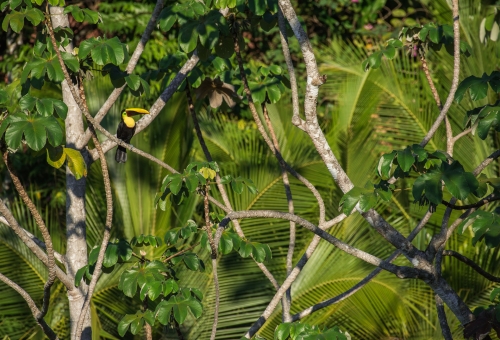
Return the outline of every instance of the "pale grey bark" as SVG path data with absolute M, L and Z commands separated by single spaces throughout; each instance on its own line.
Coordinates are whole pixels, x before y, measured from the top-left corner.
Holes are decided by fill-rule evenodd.
M 86 177 L 77 180 L 68 167 L 66 167 L 66 232 L 67 240 L 66 267 L 67 275 L 73 278 L 78 270 L 87 264 L 87 245 L 86 240 L 85 205 Z M 67 117 L 65 121 L 66 135 L 66 147 L 75 148 L 79 138 L 85 133 L 81 112 L 71 93 L 69 86 L 73 85 L 63 81 L 62 88 L 63 100 L 68 107 Z M 82 281 L 79 289 L 68 291 L 69 307 L 70 315 L 71 339 L 75 338 L 76 325 L 79 319 L 87 290 L 87 285 Z M 53 27 L 69 27 L 69 23 L 67 15 L 63 14 L 64 8 L 60 7 L 51 7 L 50 11 Z M 90 315 L 89 313 L 83 328 L 82 339 L 87 340 L 91 340 Z M 65 51 L 72 52 L 72 46 L 68 46 Z M 84 153 L 85 149 L 78 150 Z

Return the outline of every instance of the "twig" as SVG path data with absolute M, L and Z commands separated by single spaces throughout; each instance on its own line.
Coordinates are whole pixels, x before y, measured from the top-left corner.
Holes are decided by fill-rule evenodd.
M 42 313 L 37 307 L 35 303 L 31 297 L 26 291 L 13 281 L 8 278 L 0 273 L 0 280 L 20 294 L 27 303 L 31 311 L 33 316 L 45 334 L 49 339 L 59 339 L 58 337 L 46 322 L 43 318 Z
M 296 227 L 294 222 L 290 221 L 289 245 L 286 260 L 286 269 L 287 277 L 291 273 L 293 266 L 293 256 L 295 247 L 296 231 Z M 294 214 L 294 205 L 288 176 L 285 165 L 279 161 L 280 168 L 281 170 L 283 183 L 288 204 L 288 211 L 290 214 Z M 266 104 L 262 102 L 261 106 L 264 118 L 273 142 L 276 152 L 281 153 L 278 141 L 268 113 Z M 283 317 L 282 315 L 283 322 L 291 322 L 291 317 L 290 313 L 291 305 L 291 287 L 286 292 L 282 302 L 283 308 Z
M 340 302 L 344 300 L 353 295 L 362 288 L 380 273 L 383 270 L 379 267 L 374 270 L 362 280 L 348 290 L 334 297 L 316 304 L 292 316 L 292 321 L 296 321 L 301 319 L 311 314 L 316 311 L 329 306 Z M 408 241 L 412 241 L 416 236 L 428 222 L 433 212 L 428 211 L 424 216 L 418 225 L 412 231 L 408 237 Z M 387 261 L 391 262 L 398 257 L 402 253 L 397 249 L 387 260 Z
M 472 128 L 469 128 L 465 130 L 453 137 L 453 143 L 454 143 L 461 138 L 468 134 L 472 131 Z
M 25 233 L 24 229 L 20 227 L 18 223 L 5 203 L 1 198 L 0 200 L 0 214 L 5 218 L 8 223 L 6 225 L 10 227 L 22 241 L 33 253 L 44 265 L 48 267 L 48 257 L 46 253 Z M 68 275 L 62 271 L 59 267 L 55 266 L 55 271 L 58 278 L 65 286 L 68 291 L 75 289 L 74 283 Z
M 177 252 L 174 254 L 164 259 L 163 262 L 166 262 L 170 260 L 191 250 L 200 244 L 201 243 L 197 243 L 187 248 Z
M 441 328 L 442 333 L 445 340 L 453 340 L 452 334 L 448 324 L 444 308 L 443 300 L 436 294 L 435 296 L 436 306 L 439 321 Z
M 92 139 L 100 157 L 101 167 L 105 189 L 106 203 L 106 217 L 103 238 L 91 281 L 88 287 L 88 291 L 85 297 L 84 303 L 82 307 L 82 311 L 79 318 L 76 329 L 76 339 L 79 340 L 81 336 L 81 332 L 95 287 L 102 271 L 102 266 L 104 259 L 106 248 L 110 238 L 112 225 L 113 207 L 112 194 L 109 173 L 105 156 L 98 139 L 94 128 L 92 124 L 88 124 L 90 132 L 92 133 Z M 89 116 L 85 96 L 82 79 L 80 79 L 80 96 L 85 110 L 83 111 L 85 116 Z M 61 59 L 59 63 L 64 63 Z
M 293 124 L 303 130 L 306 129 L 304 121 L 300 117 L 299 101 L 298 96 L 297 82 L 294 68 L 290 52 L 286 31 L 286 27 L 285 22 L 282 11 L 278 7 L 278 24 L 280 32 L 280 36 L 282 47 L 283 53 L 288 70 L 289 77 L 291 87 L 292 97 L 293 115 L 291 120 Z
M 454 57 L 453 76 L 451 88 L 446 101 L 438 117 L 420 144 L 423 148 L 430 140 L 433 136 L 437 130 L 439 126 L 444 119 L 454 99 L 455 93 L 457 89 L 459 83 L 460 65 L 460 34 L 459 15 L 459 11 L 458 0 L 452 0 L 453 29 L 454 33 Z
M 163 7 L 164 0 L 158 0 L 140 40 L 131 57 L 125 70 L 126 74 L 131 74 L 135 68 L 146 45 L 149 40 L 151 34 L 157 24 L 157 19 Z M 94 118 L 96 122 L 100 123 L 120 95 L 123 90 L 127 85 L 125 83 L 123 86 L 114 89 L 110 95 L 97 113 Z M 91 132 L 89 128 L 79 140 L 77 144 L 77 148 L 80 149 L 87 145 L 91 137 Z
M 205 226 L 204 228 L 207 235 L 211 250 L 211 255 L 213 270 L 212 274 L 213 274 L 215 294 L 214 320 L 212 328 L 211 336 L 210 340 L 215 340 L 217 329 L 218 318 L 220 303 L 220 294 L 218 277 L 217 272 L 217 247 L 214 242 L 212 234 L 210 218 L 209 213 L 209 202 L 208 197 L 209 185 L 208 181 L 205 186 L 204 199 L 204 208 Z
M 48 278 L 44 285 L 42 306 L 40 318 L 42 318 L 47 314 L 50 301 L 50 293 L 51 287 L 55 281 L 56 277 L 56 266 L 53 246 L 51 237 L 49 232 L 42 217 L 38 211 L 35 205 L 25 190 L 19 178 L 12 168 L 9 159 L 9 154 L 7 150 L 3 154 L 3 159 L 13 183 L 21 198 L 30 211 L 42 235 L 47 252 L 48 264 L 47 262 Z
M 452 250 L 444 250 L 443 252 L 443 256 L 451 256 L 466 264 L 476 271 L 478 273 L 487 279 L 493 282 L 500 283 L 500 277 L 497 277 L 487 272 L 483 269 L 477 264 L 473 261 L 465 256 L 459 253 Z

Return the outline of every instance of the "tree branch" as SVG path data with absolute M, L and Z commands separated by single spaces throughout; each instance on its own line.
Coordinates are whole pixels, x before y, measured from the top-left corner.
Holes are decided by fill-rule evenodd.
M 288 70 L 290 81 L 292 96 L 293 115 L 291 120 L 294 125 L 305 131 L 305 122 L 300 117 L 299 101 L 298 96 L 297 82 L 294 68 L 291 56 L 287 37 L 285 21 L 282 12 L 280 8 L 278 8 L 278 24 L 280 32 L 280 36 L 282 47 L 283 53 Z
M 476 271 L 478 273 L 487 279 L 493 282 L 500 283 L 500 277 L 497 277 L 491 274 L 490 274 L 484 270 L 477 264 L 473 261 L 465 256 L 459 253 L 452 250 L 444 250 L 443 252 L 443 256 L 451 256 L 466 264 Z
M 442 333 L 445 340 L 453 340 L 452 334 L 448 324 L 444 308 L 443 300 L 436 294 L 435 296 L 436 306 L 439 321 L 441 328 Z
M 473 208 L 478 208 L 482 206 L 495 201 L 500 200 L 500 195 L 497 193 L 493 192 L 493 193 L 475 203 L 466 205 L 460 205 L 460 206 L 452 204 L 451 201 L 449 202 L 443 200 L 442 203 L 443 204 L 449 208 L 455 210 L 467 210 Z
M 125 70 L 126 74 L 131 74 L 135 68 L 146 45 L 150 37 L 152 32 L 157 24 L 157 20 L 163 7 L 164 0 L 157 0 L 157 2 L 150 19 L 143 33 L 141 38 L 132 55 Z M 100 123 L 120 95 L 123 90 L 127 85 L 125 84 L 119 88 L 115 88 L 97 113 L 94 118 L 97 123 Z M 87 145 L 92 134 L 89 128 L 85 133 L 78 141 L 77 148 L 80 149 Z
M 20 294 L 27 303 L 31 311 L 33 316 L 45 334 L 49 339 L 59 339 L 58 337 L 46 322 L 43 318 L 42 312 L 38 309 L 35 303 L 29 294 L 22 288 L 13 281 L 8 278 L 0 273 L 0 280 Z
M 423 147 L 428 143 L 435 133 L 441 123 L 445 118 L 448 111 L 454 99 L 455 93 L 458 87 L 459 82 L 460 66 L 460 34 L 459 15 L 459 11 L 458 0 L 452 0 L 453 29 L 454 33 L 454 59 L 453 76 L 451 88 L 446 101 L 438 117 L 420 144 Z
M 500 157 L 500 150 L 497 150 L 494 152 L 489 156 L 479 165 L 476 168 L 473 172 L 474 176 L 476 176 L 480 174 L 488 165 L 499 157 Z
M 414 268 L 393 265 L 370 254 L 346 244 L 310 222 L 298 216 L 293 214 L 267 210 L 252 210 L 250 211 L 237 211 L 229 213 L 219 224 L 216 235 L 215 244 L 217 246 L 223 231 L 231 220 L 247 218 L 272 218 L 293 221 L 314 233 L 346 253 L 358 258 L 372 265 L 379 266 L 401 278 L 420 278 L 424 277 L 428 278 L 428 272 Z
M 51 287 L 55 281 L 56 277 L 55 269 L 56 267 L 53 246 L 51 237 L 49 232 L 42 217 L 38 211 L 35 205 L 25 190 L 19 179 L 12 169 L 9 159 L 9 154 L 7 150 L 3 154 L 3 159 L 13 183 L 21 198 L 30 211 L 41 233 L 44 240 L 47 252 L 47 267 L 49 272 L 47 280 L 44 285 L 42 306 L 40 318 L 44 317 L 48 311 L 50 300 L 50 293 Z
M 37 257 L 43 263 L 48 267 L 48 257 L 46 253 L 25 233 L 24 229 L 20 227 L 13 215 L 2 199 L 0 199 L 0 214 L 4 217 L 7 222 L 6 225 L 10 227 L 22 241 Z M 74 283 L 59 267 L 55 266 L 55 271 L 58 278 L 65 286 L 67 290 L 75 289 Z

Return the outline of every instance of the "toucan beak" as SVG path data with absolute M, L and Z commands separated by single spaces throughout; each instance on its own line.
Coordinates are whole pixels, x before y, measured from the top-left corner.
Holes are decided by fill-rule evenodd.
M 144 109 L 140 108 L 129 108 L 125 110 L 127 115 L 128 116 L 130 117 L 141 114 L 149 114 L 150 112 Z

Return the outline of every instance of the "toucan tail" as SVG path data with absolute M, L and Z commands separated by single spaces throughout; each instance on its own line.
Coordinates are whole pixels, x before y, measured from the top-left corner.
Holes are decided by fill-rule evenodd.
M 115 154 L 115 161 L 119 163 L 125 163 L 127 160 L 127 155 L 125 147 L 119 146 L 118 147 Z

